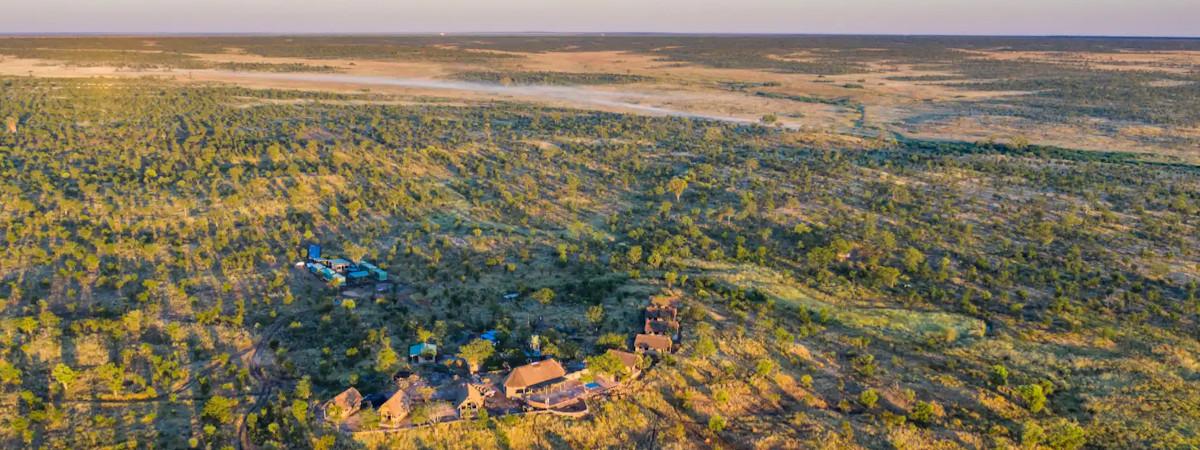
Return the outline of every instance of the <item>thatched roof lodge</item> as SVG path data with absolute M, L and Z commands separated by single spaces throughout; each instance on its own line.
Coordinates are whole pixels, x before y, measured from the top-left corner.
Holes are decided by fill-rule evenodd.
M 535 388 L 556 382 L 566 375 L 566 371 L 556 359 L 547 359 L 515 368 L 504 381 L 503 385 L 506 398 L 520 398 L 526 393 Z
M 354 387 L 350 387 L 330 400 L 324 403 L 322 407 L 326 420 L 337 421 L 343 420 L 357 412 L 363 400 L 362 394 Z
M 396 426 L 407 417 L 411 409 L 410 402 L 407 394 L 402 390 L 398 390 L 383 404 L 379 407 L 378 411 L 381 423 L 390 426 Z

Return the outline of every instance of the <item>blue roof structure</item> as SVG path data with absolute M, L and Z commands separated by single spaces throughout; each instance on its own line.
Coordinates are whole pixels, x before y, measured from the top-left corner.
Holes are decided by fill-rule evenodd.
M 431 353 L 436 354 L 437 350 L 437 346 L 435 344 L 425 343 L 418 343 L 410 346 L 409 352 L 409 356 L 412 357 L 418 356 L 427 353 Z
M 495 330 L 490 330 L 481 334 L 481 339 L 488 340 L 494 344 L 498 344 L 497 331 Z

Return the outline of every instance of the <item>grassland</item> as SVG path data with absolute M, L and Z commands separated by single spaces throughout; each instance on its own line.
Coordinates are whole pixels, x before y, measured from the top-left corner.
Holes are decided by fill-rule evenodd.
M 1187 130 L 1198 127 L 1187 107 L 1194 41 L 951 38 L 445 37 L 0 38 L 0 179 L 0 427 L 1 447 L 326 448 L 1186 448 L 1200 445 L 1200 171 Z M 681 348 L 646 372 L 620 399 L 593 402 L 589 418 L 494 417 L 392 433 L 346 436 L 315 417 L 316 405 L 352 384 L 365 392 L 385 391 L 399 363 L 384 356 L 424 337 L 453 355 L 467 338 L 495 328 L 503 339 L 483 371 L 520 363 L 532 334 L 548 355 L 572 362 L 597 354 L 638 330 L 647 297 L 666 292 L 683 300 Z M 401 287 L 396 293 L 347 297 L 292 268 L 305 241 L 378 262 Z M 361 77 L 447 78 L 477 72 L 530 75 L 526 82 L 609 102 L 538 96 L 539 89 L 494 91 L 368 84 Z M 251 72 L 322 68 L 339 72 L 292 78 Z M 1095 80 L 1116 87 L 1090 94 L 1074 87 Z M 543 304 L 527 295 L 543 288 L 556 294 Z M 687 117 L 688 112 L 727 116 L 733 121 Z M 1110 130 L 1098 138 L 1080 137 L 1092 129 Z M 773 113 L 781 125 L 758 121 Z

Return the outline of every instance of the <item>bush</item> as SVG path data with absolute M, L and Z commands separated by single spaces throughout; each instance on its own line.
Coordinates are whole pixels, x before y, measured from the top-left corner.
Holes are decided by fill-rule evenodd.
M 915 422 L 925 425 L 932 424 L 936 417 L 936 411 L 934 405 L 931 403 L 923 401 L 918 401 L 909 415 L 909 419 Z
M 725 429 L 727 425 L 727 422 L 725 418 L 718 414 L 713 414 L 715 415 L 711 416 L 708 422 L 708 429 L 714 433 L 719 433 Z
M 208 400 L 205 404 L 202 411 L 202 417 L 213 422 L 224 424 L 232 423 L 234 419 L 233 411 L 237 403 L 235 399 L 226 398 L 219 395 L 215 395 Z
M 1038 384 L 1029 384 L 1018 387 L 1017 391 L 1029 410 L 1033 413 L 1041 412 L 1045 407 L 1047 400 L 1043 387 Z
M 993 384 L 997 386 L 1002 386 L 1007 385 L 1009 373 L 1006 367 L 1001 364 L 991 366 L 990 379 Z
M 1083 447 L 1086 442 L 1086 438 L 1084 429 L 1074 422 L 1063 418 L 1058 418 L 1048 429 L 1043 443 L 1048 446 L 1056 450 L 1075 450 Z
M 859 396 L 859 403 L 863 405 L 867 409 L 873 408 L 877 403 L 879 396 L 877 392 L 873 389 L 868 389 L 861 392 Z

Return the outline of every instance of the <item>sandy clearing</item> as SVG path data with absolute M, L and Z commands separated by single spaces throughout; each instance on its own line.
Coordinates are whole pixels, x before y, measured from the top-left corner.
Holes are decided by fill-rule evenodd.
M 1194 51 L 1132 52 L 1095 53 L 1040 51 L 985 51 L 962 49 L 957 50 L 980 58 L 1009 61 L 1022 60 L 1058 64 L 1083 65 L 1096 70 L 1123 71 L 1156 71 L 1183 74 L 1195 73 L 1200 70 L 1200 52 Z

